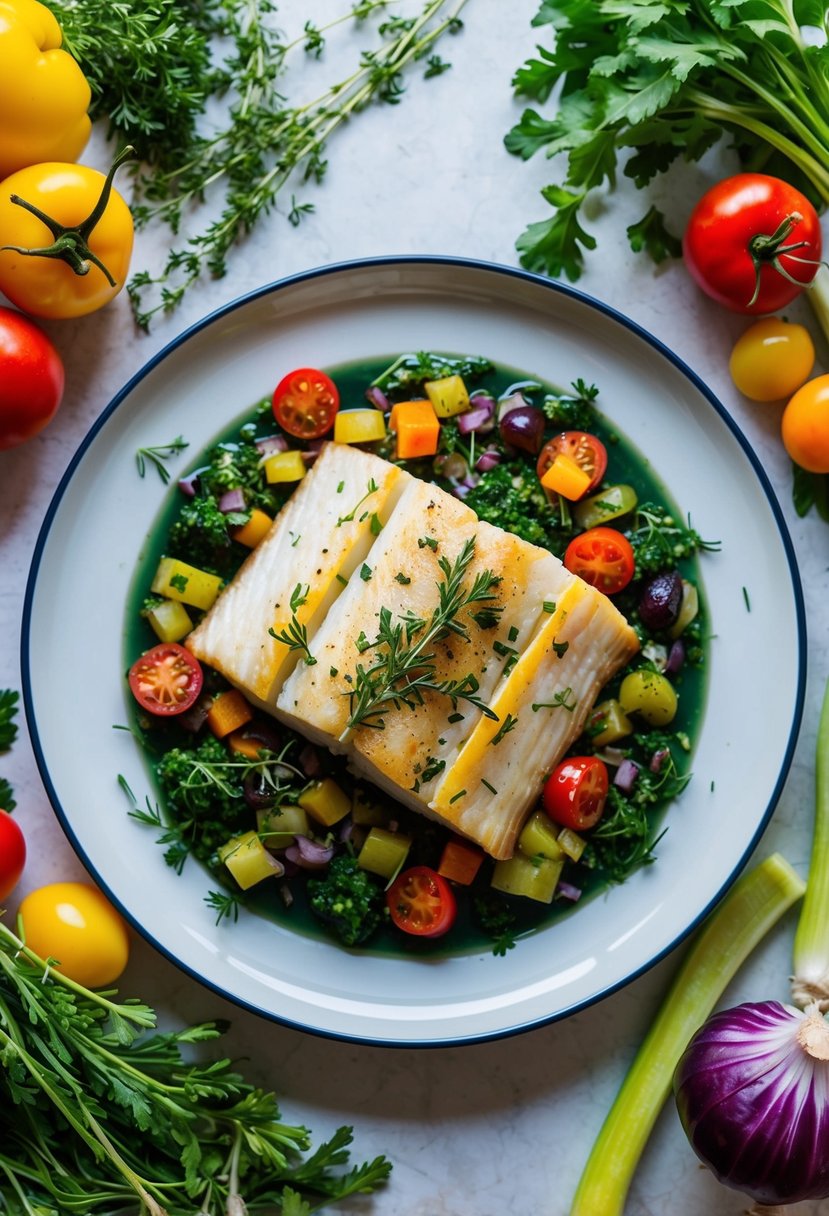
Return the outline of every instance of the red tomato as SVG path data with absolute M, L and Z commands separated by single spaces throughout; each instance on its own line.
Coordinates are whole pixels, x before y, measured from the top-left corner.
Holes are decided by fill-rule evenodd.
M 593 828 L 602 816 L 607 796 L 609 783 L 606 765 L 596 756 L 580 756 L 567 758 L 557 766 L 545 784 L 542 794 L 542 802 L 547 815 L 558 824 L 576 831 L 584 831 Z
M 402 872 L 392 884 L 386 894 L 386 900 L 392 920 L 396 927 L 410 934 L 423 937 L 437 937 L 446 933 L 454 923 L 457 910 L 455 896 L 448 882 L 434 870 L 425 866 L 414 866 Z
M 128 678 L 131 691 L 143 709 L 157 716 L 172 716 L 186 711 L 196 700 L 203 686 L 203 672 L 197 659 L 181 645 L 172 642 L 159 644 L 140 656 L 130 669 Z
M 11 309 L 0 307 L 0 450 L 5 450 L 23 443 L 45 427 L 54 415 L 61 401 L 64 387 L 64 369 L 60 356 L 50 340 L 32 321 Z
M 278 424 L 289 434 L 297 438 L 310 440 L 321 437 L 332 428 L 339 405 L 339 394 L 335 384 L 324 372 L 311 368 L 301 368 L 291 372 L 280 381 L 273 394 L 273 411 Z
M 559 454 L 566 454 L 592 479 L 583 494 L 587 495 L 600 485 L 606 471 L 608 459 L 605 445 L 594 435 L 581 431 L 566 431 L 554 437 L 545 444 L 538 457 L 537 468 L 538 478 L 542 478 Z
M 633 550 L 627 538 L 617 530 L 604 526 L 597 526 L 586 531 L 572 540 L 565 551 L 564 564 L 568 570 L 607 595 L 615 594 L 625 588 L 633 577 L 635 564 Z
M 822 243 L 819 219 L 813 206 L 803 194 L 780 179 L 757 173 L 742 173 L 721 181 L 702 197 L 692 213 L 682 242 L 686 267 L 704 292 L 732 311 L 749 314 L 770 314 L 790 303 L 815 276 L 821 259 Z
M 24 836 L 16 821 L 5 810 L 0 810 L 0 900 L 5 900 L 18 883 L 24 868 L 26 857 L 26 848 Z

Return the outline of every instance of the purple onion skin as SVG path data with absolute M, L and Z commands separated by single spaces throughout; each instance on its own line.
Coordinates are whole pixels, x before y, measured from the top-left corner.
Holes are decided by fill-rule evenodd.
M 513 408 L 503 416 L 499 424 L 499 432 L 504 443 L 528 452 L 536 456 L 543 445 L 545 424 L 545 417 L 540 410 L 528 405 Z
M 669 629 L 678 619 L 683 593 L 682 579 L 677 570 L 658 574 L 647 583 L 640 598 L 638 609 L 640 618 L 645 626 L 650 629 Z
M 829 1061 L 812 1058 L 795 1038 L 806 1014 L 775 1001 L 745 1004 L 713 1015 L 695 1036 L 679 1062 L 673 1083 L 679 1118 L 694 1151 L 723 1184 L 767 1205 L 780 1205 L 829 1197 Z

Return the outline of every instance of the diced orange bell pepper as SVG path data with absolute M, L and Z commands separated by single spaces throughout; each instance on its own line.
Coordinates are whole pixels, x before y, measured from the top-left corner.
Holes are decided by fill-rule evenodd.
M 469 885 L 473 882 L 484 859 L 484 855 L 482 851 L 471 843 L 459 838 L 452 838 L 445 844 L 437 872 L 444 877 L 461 885 Z
M 437 451 L 440 431 L 440 424 L 431 401 L 424 399 L 401 402 L 394 405 L 390 420 L 390 429 L 396 433 L 397 439 L 396 456 L 401 459 L 434 455 Z
M 590 485 L 591 477 L 586 471 L 582 469 L 574 459 L 565 453 L 559 453 L 541 478 L 541 483 L 544 488 L 554 492 L 571 501 L 576 501 L 584 495 Z
M 251 512 L 248 522 L 231 530 L 232 538 L 246 547 L 252 549 L 256 547 L 268 532 L 273 522 L 272 518 L 265 512 L 255 507 Z
M 207 723 L 214 735 L 218 738 L 222 738 L 248 723 L 254 716 L 253 709 L 238 690 L 232 689 L 218 695 L 213 701 L 207 716 Z

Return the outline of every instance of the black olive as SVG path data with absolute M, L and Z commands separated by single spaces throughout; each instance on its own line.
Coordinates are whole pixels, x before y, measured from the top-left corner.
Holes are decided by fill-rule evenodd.
M 683 586 L 680 574 L 676 570 L 657 574 L 645 586 L 640 599 L 638 609 L 641 622 L 649 629 L 658 630 L 670 628 L 678 619 L 683 593 Z

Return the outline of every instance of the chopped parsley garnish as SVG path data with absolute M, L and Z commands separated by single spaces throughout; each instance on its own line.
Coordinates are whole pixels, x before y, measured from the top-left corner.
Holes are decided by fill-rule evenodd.
M 518 722 L 518 717 L 508 713 L 502 723 L 499 729 L 491 740 L 491 744 L 495 746 L 509 733 L 515 728 Z
M 449 805 L 453 804 L 461 798 L 466 795 L 467 792 L 466 789 L 461 789 L 449 799 Z
M 178 573 L 170 577 L 170 585 L 181 593 L 185 592 L 189 580 L 188 576 Z
M 533 703 L 532 708 L 533 712 L 546 708 L 554 709 L 557 708 L 562 708 L 569 712 L 573 712 L 577 704 L 575 698 L 571 703 L 568 699 L 573 693 L 572 687 L 568 687 L 555 693 L 553 701 L 542 703 Z M 600 730 L 595 733 L 602 733 Z
M 417 543 L 419 548 L 429 547 L 433 552 L 437 551 L 439 542 L 436 538 L 429 536 L 425 536 L 418 539 Z
M 365 583 L 371 579 L 373 572 L 371 568 L 365 562 L 360 569 L 360 577 Z
M 569 648 L 569 641 L 559 642 L 553 639 L 552 647 L 558 658 L 562 658 Z
M 398 572 L 395 576 L 395 581 L 402 585 L 409 585 L 412 579 L 401 572 Z

